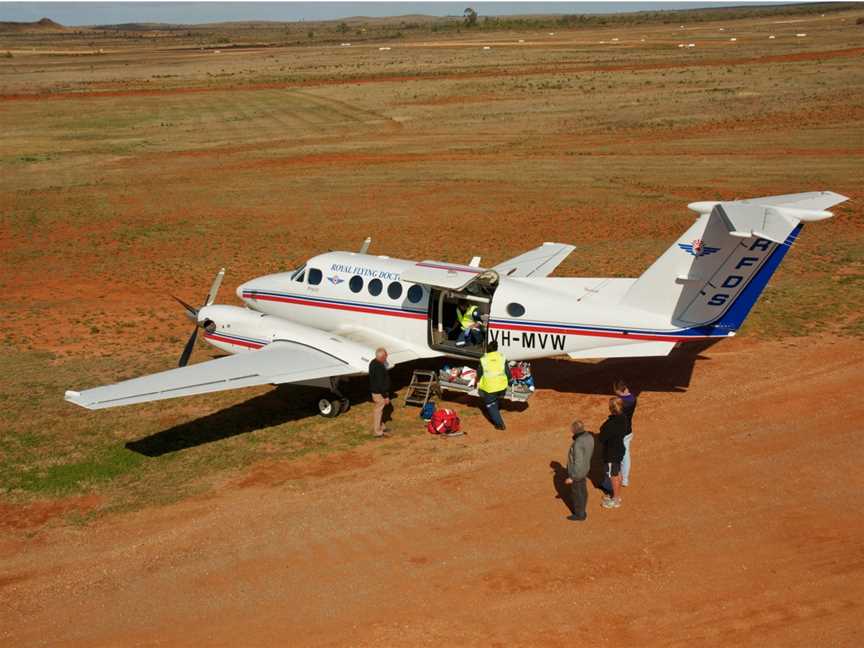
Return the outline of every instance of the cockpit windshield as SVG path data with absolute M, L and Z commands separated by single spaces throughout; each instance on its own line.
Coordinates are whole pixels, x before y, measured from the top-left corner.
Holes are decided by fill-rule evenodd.
M 291 280 L 294 281 L 303 282 L 305 278 L 305 274 L 306 264 L 304 264 L 298 268 L 291 273 Z

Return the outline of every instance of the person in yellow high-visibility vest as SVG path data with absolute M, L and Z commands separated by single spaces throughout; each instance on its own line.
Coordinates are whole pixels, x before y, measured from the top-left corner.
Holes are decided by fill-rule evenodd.
M 463 300 L 459 304 L 457 308 L 457 320 L 460 327 L 460 331 L 457 341 L 457 346 L 461 347 L 467 344 L 472 346 L 479 344 L 482 340 L 481 322 L 478 307 Z
M 503 354 L 498 351 L 498 344 L 495 340 L 488 342 L 486 353 L 481 357 L 478 372 L 478 388 L 479 394 L 483 399 L 486 413 L 496 429 L 502 430 L 506 429 L 503 419 L 500 412 L 498 402 L 500 398 L 506 391 L 510 382 L 510 374 L 508 364 Z

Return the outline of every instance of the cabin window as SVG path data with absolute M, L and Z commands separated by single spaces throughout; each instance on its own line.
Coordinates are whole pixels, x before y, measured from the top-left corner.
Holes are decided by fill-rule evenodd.
M 409 301 L 413 303 L 417 303 L 421 301 L 423 297 L 423 288 L 418 285 L 412 285 L 407 292 L 407 297 Z
M 518 303 L 512 302 L 507 305 L 506 310 L 508 314 L 512 317 L 520 317 L 524 315 L 526 311 L 525 307 Z
M 388 294 L 391 299 L 396 300 L 400 298 L 402 294 L 403 290 L 401 283 L 395 281 L 390 283 L 387 290 Z
M 313 268 L 308 270 L 308 281 L 309 285 L 318 285 L 322 282 L 323 275 L 321 269 Z
M 355 275 L 350 279 L 349 283 L 349 287 L 352 292 L 357 293 L 361 291 L 364 285 L 364 281 L 362 277 Z
M 376 296 L 380 295 L 383 289 L 383 284 L 381 280 L 376 278 L 370 281 L 368 285 L 368 291 L 372 296 Z

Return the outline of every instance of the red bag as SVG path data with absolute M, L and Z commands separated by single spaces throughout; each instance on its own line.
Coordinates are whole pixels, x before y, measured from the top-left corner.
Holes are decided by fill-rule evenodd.
M 459 417 L 453 409 L 442 408 L 435 411 L 431 419 L 427 425 L 427 429 L 430 434 L 453 434 L 461 431 L 461 423 Z

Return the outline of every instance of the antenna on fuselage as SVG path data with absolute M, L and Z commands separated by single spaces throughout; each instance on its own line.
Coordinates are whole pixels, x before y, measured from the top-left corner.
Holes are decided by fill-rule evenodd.
M 372 241 L 372 237 L 366 237 L 366 238 L 360 248 L 359 253 L 361 254 L 365 254 L 367 253 L 369 248 Z

